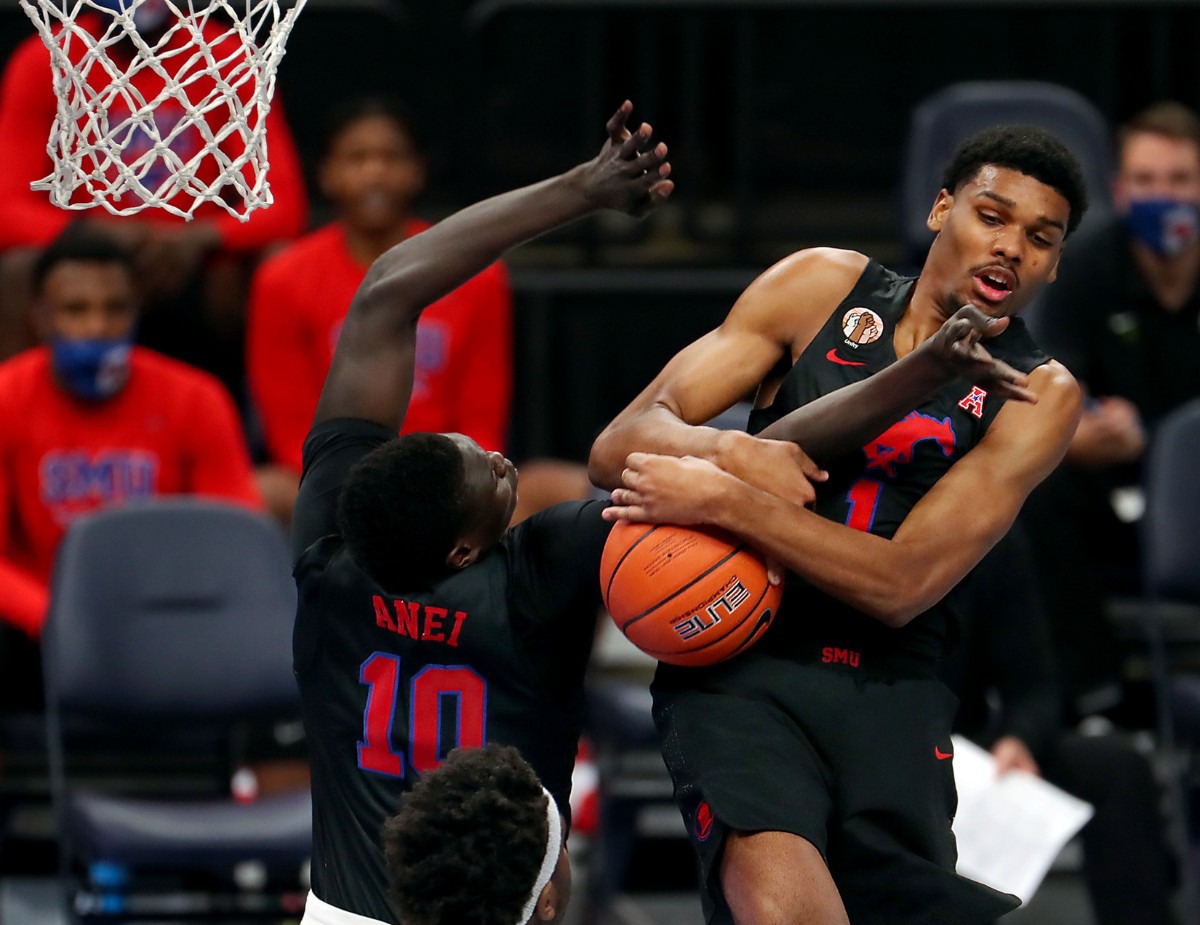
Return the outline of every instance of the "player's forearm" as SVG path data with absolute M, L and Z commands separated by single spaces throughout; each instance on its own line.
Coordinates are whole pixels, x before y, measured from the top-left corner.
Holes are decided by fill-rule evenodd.
M 619 487 L 627 456 L 634 451 L 678 457 L 693 456 L 718 462 L 720 443 L 725 432 L 711 427 L 687 424 L 676 413 L 664 406 L 656 404 L 641 410 L 628 410 L 613 421 L 594 442 L 588 461 L 588 476 L 595 486 L 608 490 Z
M 709 510 L 709 521 L 732 532 L 821 590 L 891 627 L 901 627 L 934 604 L 954 585 L 910 546 L 837 524 L 810 511 L 734 479 Z
M 952 377 L 952 372 L 925 351 L 917 349 L 898 362 L 867 378 L 827 394 L 789 413 L 760 432 L 757 436 L 791 441 L 799 444 L 814 461 L 823 464 L 840 455 L 859 449 L 922 403 Z
M 426 231 L 408 239 L 384 253 L 372 266 L 356 299 L 369 311 L 387 311 L 397 325 L 411 324 L 421 310 L 496 261 L 510 248 L 594 211 L 597 207 L 587 196 L 577 168 L 556 177 L 476 203 L 452 215 Z

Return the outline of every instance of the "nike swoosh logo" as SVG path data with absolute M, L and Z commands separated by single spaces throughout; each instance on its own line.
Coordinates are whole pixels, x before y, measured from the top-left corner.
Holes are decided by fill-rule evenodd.
M 949 759 L 953 757 L 953 752 L 942 752 L 939 747 L 935 746 L 935 757 L 939 760 L 945 760 Z
M 826 359 L 836 364 L 846 366 L 862 366 L 867 364 L 863 361 L 851 361 L 841 358 L 836 352 L 836 348 L 831 348 L 826 355 Z

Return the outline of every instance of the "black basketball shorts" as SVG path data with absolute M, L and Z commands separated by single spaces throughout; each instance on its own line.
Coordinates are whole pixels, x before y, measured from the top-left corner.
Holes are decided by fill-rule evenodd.
M 824 666 L 750 653 L 736 660 L 708 669 L 660 669 L 654 684 L 654 715 L 678 804 L 698 855 L 707 923 L 733 922 L 720 888 L 719 859 L 727 832 L 783 831 L 809 840 L 824 856 L 853 925 L 967 925 L 990 922 L 1015 908 L 1020 901 L 955 874 L 956 849 L 951 824 L 957 803 L 952 766 L 950 731 L 957 701 L 951 692 L 935 678 L 886 679 L 864 675 L 849 665 Z

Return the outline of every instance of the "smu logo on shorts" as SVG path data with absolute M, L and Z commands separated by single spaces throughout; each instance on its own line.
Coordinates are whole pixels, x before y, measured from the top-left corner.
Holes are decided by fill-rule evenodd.
M 156 454 L 139 450 L 104 450 L 94 453 L 87 451 L 52 451 L 43 457 L 39 466 L 40 496 L 49 507 L 65 504 L 99 506 L 135 499 L 144 499 L 156 494 L 159 465 Z
M 700 801 L 695 814 L 693 833 L 696 839 L 702 842 L 707 840 L 711 836 L 714 820 L 714 816 L 710 806 L 706 801 Z
M 917 443 L 933 441 L 947 457 L 952 455 L 956 444 L 956 436 L 949 417 L 940 419 L 914 411 L 892 426 L 875 440 L 865 446 L 864 451 L 867 457 L 867 470 L 880 470 L 889 478 L 896 478 L 898 466 L 912 461 Z

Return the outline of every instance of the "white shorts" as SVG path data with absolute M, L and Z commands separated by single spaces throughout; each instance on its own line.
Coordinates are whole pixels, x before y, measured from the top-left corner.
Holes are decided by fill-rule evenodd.
M 378 920 L 346 911 L 331 905 L 321 900 L 310 890 L 307 897 L 304 915 L 301 921 L 301 925 L 390 925 Z

